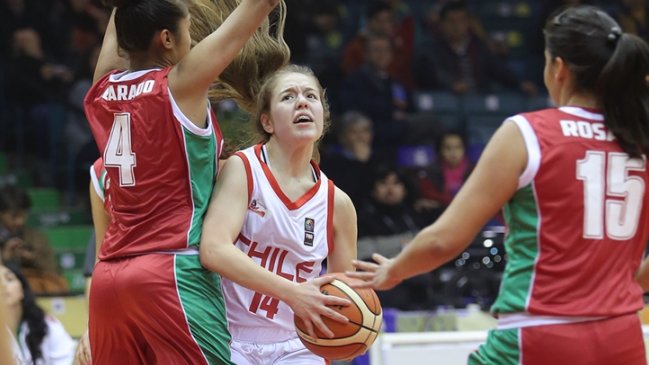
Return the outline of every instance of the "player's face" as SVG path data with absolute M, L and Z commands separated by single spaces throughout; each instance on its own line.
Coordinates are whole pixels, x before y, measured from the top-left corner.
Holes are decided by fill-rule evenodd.
M 4 266 L 0 266 L 0 279 L 4 285 L 5 293 L 5 302 L 9 307 L 21 304 L 24 294 L 21 283 L 20 282 L 14 273 Z
M 324 113 L 320 89 L 313 77 L 298 73 L 291 73 L 281 76 L 275 87 L 272 99 L 269 119 L 264 128 L 278 140 L 289 140 L 293 142 L 303 141 L 314 142 L 319 139 L 323 132 Z

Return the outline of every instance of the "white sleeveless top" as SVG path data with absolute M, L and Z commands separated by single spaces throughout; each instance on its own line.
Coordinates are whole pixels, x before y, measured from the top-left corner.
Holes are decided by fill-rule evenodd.
M 247 176 L 249 205 L 239 237 L 234 244 L 258 264 L 278 275 L 295 282 L 303 282 L 317 277 L 321 274 L 322 262 L 333 250 L 333 222 L 334 184 L 319 169 L 315 162 L 311 162 L 315 181 L 315 185 L 302 196 L 293 202 L 282 192 L 271 171 L 264 146 L 256 145 L 236 153 L 244 162 Z M 296 337 L 292 311 L 287 304 L 276 299 L 254 292 L 223 277 L 222 289 L 226 304 L 228 321 L 234 340 L 265 342 L 280 342 Z

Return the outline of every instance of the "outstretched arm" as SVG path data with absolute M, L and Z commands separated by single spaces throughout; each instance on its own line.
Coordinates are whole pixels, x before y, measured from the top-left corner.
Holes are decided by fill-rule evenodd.
M 352 276 L 366 280 L 367 286 L 379 289 L 390 289 L 405 279 L 432 270 L 455 257 L 467 247 L 475 236 L 517 190 L 518 179 L 527 164 L 527 154 L 523 138 L 517 126 L 512 122 L 505 122 L 493 136 L 471 176 L 450 205 L 436 222 L 420 231 L 398 256 L 391 260 L 376 254 L 373 257 L 377 263 L 355 262 L 356 268 L 367 272 L 349 273 Z
M 348 305 L 348 301 L 319 293 L 319 286 L 332 281 L 334 277 L 325 277 L 301 284 L 297 284 L 271 272 L 256 263 L 234 245 L 241 230 L 248 207 L 248 190 L 245 167 L 240 157 L 232 156 L 220 172 L 208 210 L 203 222 L 203 229 L 200 247 L 200 258 L 203 266 L 243 286 L 255 291 L 281 300 L 288 304 L 296 314 L 304 320 L 310 335 L 315 337 L 314 324 L 326 335 L 334 336 L 321 319 L 322 314 L 340 322 L 347 322 L 346 318 L 326 305 Z
M 333 252 L 328 257 L 328 263 L 327 272 L 343 272 L 353 270 L 352 260 L 356 259 L 357 255 L 357 221 L 356 212 L 353 204 L 348 195 L 338 188 L 335 188 L 333 214 L 334 236 L 333 240 L 334 248 Z
M 116 31 L 114 20 L 116 9 L 113 9 L 105 32 L 100 54 L 99 54 L 93 78 L 93 83 L 94 83 L 105 74 L 113 70 L 122 69 L 128 69 L 128 61 L 118 54 L 118 47 Z

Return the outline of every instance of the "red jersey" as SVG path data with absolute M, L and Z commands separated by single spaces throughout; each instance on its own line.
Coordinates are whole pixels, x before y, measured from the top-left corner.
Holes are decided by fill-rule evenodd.
M 86 96 L 84 103 L 86 114 L 111 184 L 108 194 L 111 219 L 99 257 L 104 259 L 164 250 L 178 250 L 199 244 L 203 220 L 216 177 L 218 157 L 222 147 L 222 137 L 213 112 L 208 107 L 208 122 L 206 128 L 199 128 L 182 113 L 171 95 L 168 85 L 168 74 L 171 68 L 127 72 L 117 72 L 106 75 L 96 82 Z
M 575 107 L 563 107 L 518 115 L 512 118 L 523 134 L 528 151 L 528 165 L 519 182 L 519 189 L 504 208 L 508 231 L 505 244 L 509 259 L 501 286 L 501 292 L 492 309 L 496 313 L 525 312 L 536 315 L 567 316 L 613 316 L 637 311 L 643 307 L 642 292 L 634 276 L 639 267 L 649 235 L 649 197 L 646 193 L 646 186 L 649 179 L 645 158 L 629 159 L 606 126 L 602 114 Z

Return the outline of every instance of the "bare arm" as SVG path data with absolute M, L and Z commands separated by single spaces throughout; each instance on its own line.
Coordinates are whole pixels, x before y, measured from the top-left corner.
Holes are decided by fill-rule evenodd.
M 198 43 L 177 65 L 169 74 L 169 85 L 176 101 L 183 112 L 188 113 L 190 117 L 195 113 L 204 112 L 206 105 L 207 91 L 210 86 L 231 62 L 252 35 L 279 2 L 279 0 L 242 0 L 235 10 L 231 13 L 219 28 Z
M 89 191 L 90 197 L 91 207 L 93 222 L 95 232 L 96 248 L 96 255 L 98 255 L 100 251 L 104 236 L 110 223 L 110 216 L 106 211 L 102 200 L 99 196 L 91 182 Z
M 353 270 L 352 260 L 356 259 L 357 255 L 357 220 L 355 208 L 349 196 L 341 190 L 336 187 L 334 197 L 333 223 L 334 225 L 334 252 L 328 256 L 328 272 L 344 272 Z
M 92 217 L 95 233 L 95 242 L 96 246 L 95 261 L 96 263 L 104 236 L 110 222 L 110 216 L 106 211 L 103 202 L 91 180 L 89 190 Z M 75 364 L 87 365 L 92 363 L 92 359 L 89 340 L 88 329 L 86 331 L 79 341 L 75 355 Z M 86 289 L 85 291 L 86 301 L 87 305 L 89 301 L 91 282 L 92 278 L 86 278 Z
M 435 223 L 423 229 L 415 237 L 397 257 L 391 260 L 375 254 L 374 258 L 379 264 L 356 262 L 356 267 L 369 272 L 352 274 L 368 281 L 368 285 L 380 289 L 389 289 L 405 279 L 435 269 L 456 256 L 465 249 L 490 218 L 494 216 L 516 191 L 519 177 L 527 164 L 527 154 L 523 138 L 517 126 L 512 122 L 506 122 L 495 134 L 487 146 L 475 169 L 452 203 Z
M 100 53 L 97 62 L 93 78 L 93 84 L 104 75 L 110 71 L 120 69 L 128 69 L 128 61 L 118 54 L 118 47 L 116 31 L 114 19 L 116 9 L 113 9 L 105 33 Z
M 243 286 L 255 291 L 278 299 L 287 303 L 297 315 L 304 319 L 311 335 L 315 335 L 311 326 L 311 321 L 324 333 L 332 335 L 320 317 L 322 314 L 345 323 L 347 319 L 325 305 L 346 305 L 347 301 L 333 300 L 333 297 L 324 295 L 319 292 L 319 286 L 329 281 L 333 278 L 319 278 L 309 283 L 298 284 L 276 275 L 256 263 L 243 252 L 233 245 L 240 233 L 248 206 L 246 175 L 244 164 L 240 157 L 232 156 L 220 172 L 208 210 L 203 222 L 203 229 L 200 247 L 200 258 L 203 266 Z

